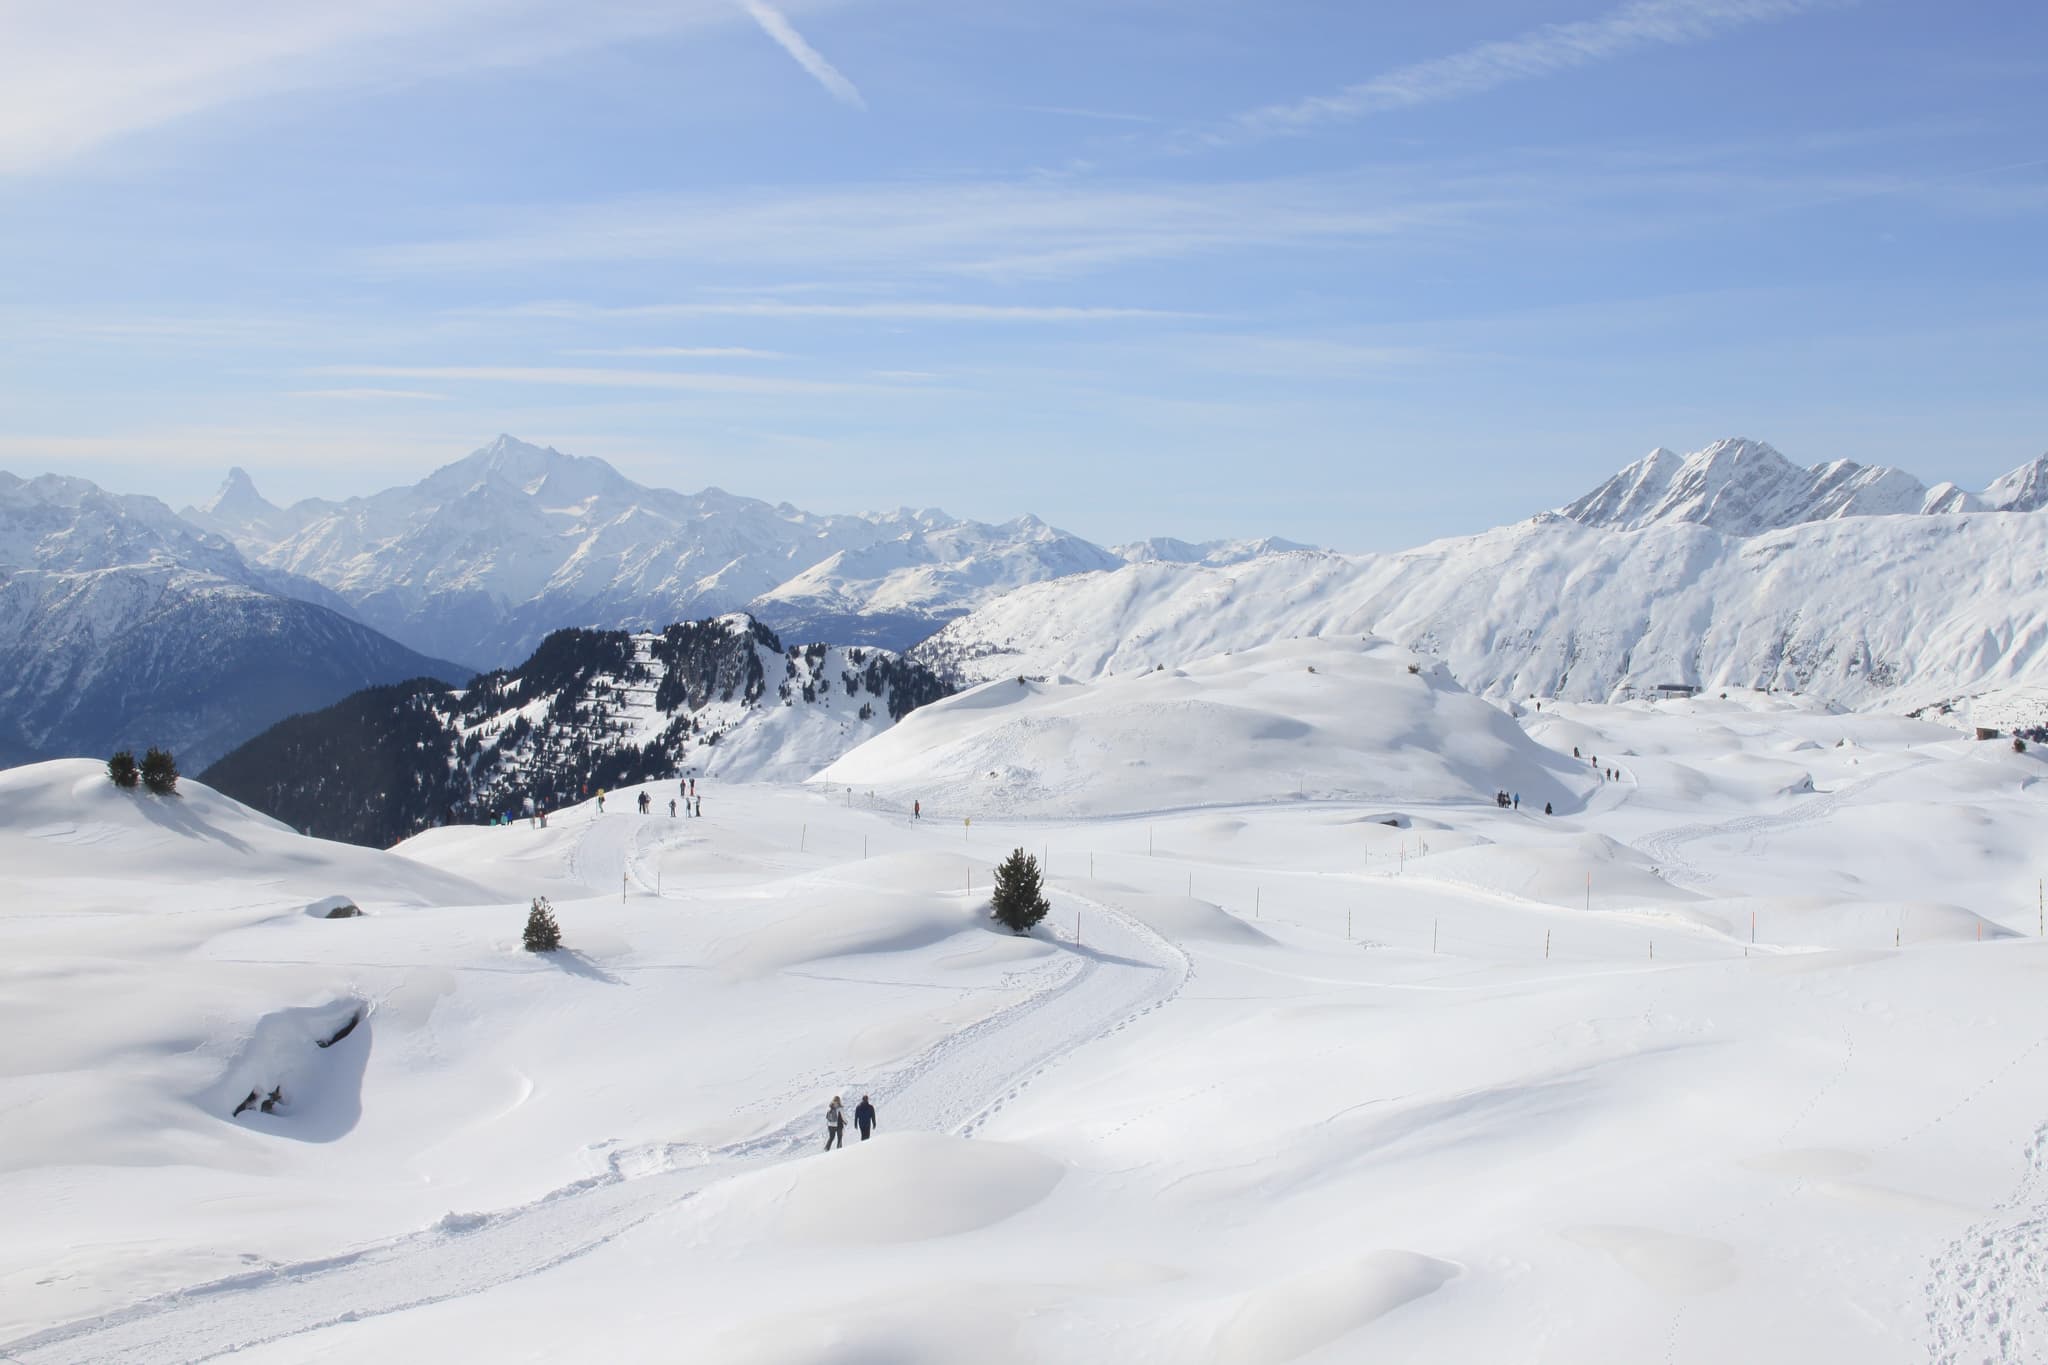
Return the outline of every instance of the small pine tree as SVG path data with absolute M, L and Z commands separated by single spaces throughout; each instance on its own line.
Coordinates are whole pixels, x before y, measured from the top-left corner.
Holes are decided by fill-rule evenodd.
M 113 784 L 122 789 L 134 789 L 140 781 L 140 770 L 131 751 L 123 749 L 114 753 L 108 761 L 108 775 Z
M 561 946 L 561 933 L 550 904 L 545 897 L 536 897 L 532 902 L 524 933 L 524 946 L 528 951 L 541 952 L 553 951 Z
M 996 868 L 994 890 L 991 903 L 993 917 L 1017 934 L 1026 934 L 1049 913 L 1049 905 L 1043 894 L 1040 869 L 1037 860 L 1018 848 Z
M 174 757 L 169 751 L 151 747 L 146 752 L 140 768 L 142 782 L 151 792 L 160 795 L 175 795 L 179 774 Z

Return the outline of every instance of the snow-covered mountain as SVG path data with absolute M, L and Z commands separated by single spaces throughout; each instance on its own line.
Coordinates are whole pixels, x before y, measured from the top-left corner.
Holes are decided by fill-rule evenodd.
M 1374 634 L 1445 661 L 1468 688 L 1499 697 L 1555 696 L 1594 701 L 1665 683 L 1795 689 L 1853 706 L 1911 707 L 2019 683 L 2048 682 L 2048 516 L 1979 514 L 1949 516 L 1841 517 L 1739 539 L 1685 520 L 1620 533 L 1555 515 L 1389 555 L 1287 554 L 1226 568 L 1152 563 L 1024 588 L 951 624 L 912 654 L 962 683 L 1006 676 L 1125 674 L 1297 636 Z
M 1845 459 L 1801 469 L 1766 443 L 1731 437 L 1685 457 L 1660 447 L 1558 511 L 1586 525 L 1633 531 L 1661 523 L 1690 521 L 1735 536 L 1748 536 L 1807 522 L 1854 516 L 2001 510 L 2030 512 L 2048 504 L 2048 455 L 2007 474 L 1978 494 L 1945 482 L 1930 490 L 1912 475 L 1888 466 L 1865 466 Z
M 156 499 L 111 494 L 82 479 L 47 476 L 26 480 L 0 472 L 0 762 L 153 745 L 170 748 L 192 769 L 293 711 L 322 706 L 364 686 L 428 674 L 458 678 L 467 672 L 407 649 L 325 604 L 326 590 L 246 565 L 228 541 L 190 526 Z
M 946 619 L 1022 584 L 1120 563 L 1111 553 L 1029 516 L 998 526 L 957 519 L 930 508 L 863 515 L 818 515 L 709 488 L 695 495 L 640 486 L 601 462 L 504 437 L 412 485 L 338 503 L 315 500 L 275 509 L 238 470 L 209 505 L 185 512 L 194 524 L 229 537 L 252 562 L 317 581 L 345 598 L 365 620 L 423 651 L 497 665 L 522 657 L 549 631 L 569 624 L 651 629 L 677 619 L 743 609 L 790 633 L 902 646 L 924 636 Z
M 1128 563 L 1167 562 L 1226 566 L 1277 553 L 1314 550 L 1315 547 L 1275 537 L 1188 542 L 1170 537 L 1154 537 L 1115 546 L 1112 553 Z
M 567 629 L 553 633 L 521 666 L 480 676 L 458 691 L 424 681 L 367 689 L 320 712 L 293 716 L 236 749 L 203 773 L 206 783 L 304 831 L 381 847 L 428 826 L 526 810 L 528 801 L 556 810 L 607 789 L 684 774 L 719 780 L 801 780 L 951 689 L 926 669 L 881 649 L 813 644 L 786 648 L 773 631 L 742 613 L 643 633 Z

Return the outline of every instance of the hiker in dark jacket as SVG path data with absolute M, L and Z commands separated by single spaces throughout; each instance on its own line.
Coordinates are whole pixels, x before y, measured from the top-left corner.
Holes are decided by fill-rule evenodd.
M 864 1095 L 854 1112 L 854 1121 L 859 1130 L 862 1142 L 868 1140 L 878 1124 L 876 1112 L 868 1096 Z

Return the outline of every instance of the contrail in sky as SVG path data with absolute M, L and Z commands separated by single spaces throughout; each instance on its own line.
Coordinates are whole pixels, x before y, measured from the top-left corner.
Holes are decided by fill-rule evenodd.
M 741 0 L 741 4 L 762 29 L 835 98 L 854 108 L 865 110 L 865 101 L 857 88 L 821 54 L 806 41 L 780 12 L 762 0 Z

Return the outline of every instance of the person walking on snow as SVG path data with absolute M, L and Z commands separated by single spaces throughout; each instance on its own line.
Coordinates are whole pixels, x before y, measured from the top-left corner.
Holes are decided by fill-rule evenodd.
M 1519 810 L 1519 793 L 1514 793 L 1512 797 L 1512 809 Z
M 834 1096 L 828 1107 L 826 1118 L 827 1136 L 825 1150 L 830 1151 L 837 1145 L 843 1149 L 843 1137 L 845 1125 L 845 1117 L 840 1097 Z
M 597 811 L 600 815 L 604 813 L 605 795 L 605 789 L 599 788 L 597 795 Z
M 864 1095 L 854 1112 L 854 1120 L 863 1142 L 867 1141 L 878 1126 L 877 1114 L 868 1096 Z
M 695 810 L 695 815 L 701 818 L 703 814 L 701 796 L 694 798 Z
M 921 801 L 914 800 L 913 805 L 913 820 L 921 819 Z
M 669 813 L 672 820 L 676 815 L 677 803 L 675 799 L 671 798 L 669 802 Z

